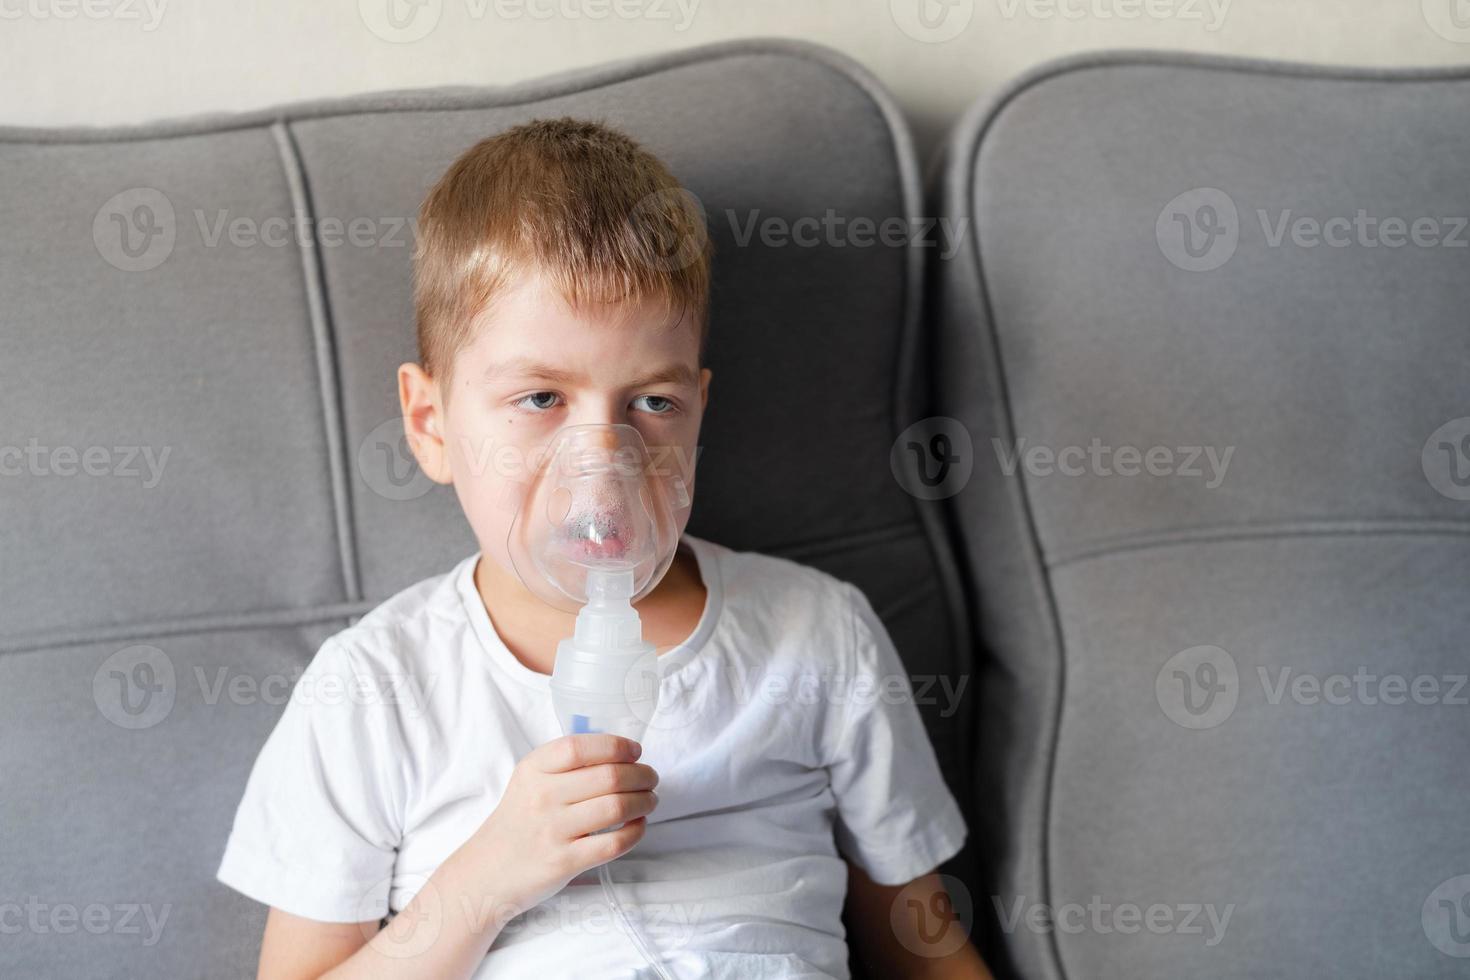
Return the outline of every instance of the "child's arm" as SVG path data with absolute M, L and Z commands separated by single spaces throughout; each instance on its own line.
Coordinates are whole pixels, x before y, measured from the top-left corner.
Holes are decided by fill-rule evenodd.
M 273 907 L 267 922 L 258 975 L 261 980 L 313 980 L 320 977 L 454 980 L 471 976 L 508 920 L 550 897 L 580 873 L 626 853 L 644 836 L 647 815 L 655 808 L 657 775 L 649 766 L 635 763 L 642 751 L 638 744 L 616 736 L 599 734 L 562 737 L 532 751 L 518 763 L 499 805 L 476 832 L 435 871 L 412 901 L 380 932 L 377 923 L 329 923 L 293 916 Z M 624 826 L 602 835 L 593 832 L 619 824 Z
M 846 910 L 857 952 L 871 976 L 901 980 L 991 980 L 991 975 L 967 937 L 955 933 L 965 927 L 949 918 L 950 903 L 940 876 L 932 872 L 905 885 L 887 886 L 876 883 L 856 865 L 848 861 L 849 879 Z

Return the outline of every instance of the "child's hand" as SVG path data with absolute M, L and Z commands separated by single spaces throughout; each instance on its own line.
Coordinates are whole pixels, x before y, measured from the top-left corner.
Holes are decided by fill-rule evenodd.
M 461 850 L 482 870 L 487 896 L 518 914 L 554 895 L 580 873 L 626 854 L 645 835 L 647 815 L 655 808 L 658 777 L 652 767 L 634 762 L 642 754 L 639 743 L 611 734 L 580 734 L 561 737 L 535 749 L 518 762 L 499 805 Z M 620 824 L 619 828 L 599 835 L 594 832 Z

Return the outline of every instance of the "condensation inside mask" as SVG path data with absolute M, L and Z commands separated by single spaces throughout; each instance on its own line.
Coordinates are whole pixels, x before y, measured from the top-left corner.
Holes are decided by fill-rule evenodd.
M 524 493 L 508 539 L 508 553 L 515 571 L 527 589 L 556 607 L 575 612 L 587 601 L 588 572 L 593 569 L 631 571 L 634 601 L 651 591 L 666 572 L 677 544 L 676 507 L 688 497 L 682 475 L 658 472 L 637 429 L 622 424 L 572 426 L 557 433 L 544 464 L 537 469 Z

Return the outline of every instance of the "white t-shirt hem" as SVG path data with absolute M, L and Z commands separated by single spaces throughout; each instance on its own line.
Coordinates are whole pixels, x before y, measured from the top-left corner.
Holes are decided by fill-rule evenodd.
M 228 842 L 216 876 L 218 881 L 261 903 L 304 918 L 330 923 L 353 923 L 375 919 L 375 910 L 386 909 L 390 880 L 386 879 L 376 885 L 345 889 L 326 874 L 316 871 L 303 872 L 247 849 L 232 835 Z
M 937 808 L 932 822 L 921 831 L 915 832 L 896 844 L 885 846 L 863 844 L 839 828 L 840 841 L 839 851 L 862 868 L 875 883 L 888 886 L 902 885 L 932 871 L 957 854 L 963 845 L 967 835 L 966 823 L 952 795 L 947 792 L 934 794 L 926 803 L 932 803 Z

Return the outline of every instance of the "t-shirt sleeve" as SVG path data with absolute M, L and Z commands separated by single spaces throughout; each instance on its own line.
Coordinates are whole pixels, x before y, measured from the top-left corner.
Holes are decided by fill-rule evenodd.
M 394 799 L 401 798 L 390 777 L 395 727 L 390 706 L 361 693 L 374 689 L 366 668 L 358 664 L 349 649 L 334 638 L 327 640 L 299 679 L 283 713 L 254 764 L 216 877 L 223 883 L 256 900 L 295 915 L 326 922 L 360 922 L 380 918 L 386 910 L 399 833 Z
M 851 662 L 846 701 L 833 715 L 836 724 L 829 727 L 830 775 L 837 804 L 836 839 L 840 850 L 879 884 L 900 885 L 929 872 L 958 852 L 966 836 L 966 826 L 957 804 L 944 781 L 913 696 L 909 676 L 880 620 L 861 591 L 848 584 L 852 615 Z

